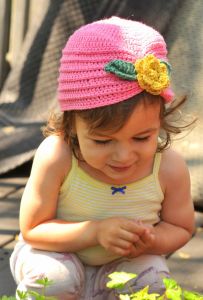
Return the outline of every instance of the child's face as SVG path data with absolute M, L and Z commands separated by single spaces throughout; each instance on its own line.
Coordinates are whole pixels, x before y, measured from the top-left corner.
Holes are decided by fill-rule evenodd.
M 160 104 L 148 105 L 141 103 L 136 106 L 132 114 L 123 127 L 115 133 L 99 130 L 93 133 L 90 133 L 88 124 L 78 116 L 76 116 L 76 131 L 82 156 L 88 166 L 92 172 L 99 172 L 103 178 L 112 180 L 115 182 L 130 181 L 134 178 L 138 178 L 139 174 L 145 176 L 148 171 L 151 171 L 154 155 L 156 151 L 159 132 L 160 130 Z

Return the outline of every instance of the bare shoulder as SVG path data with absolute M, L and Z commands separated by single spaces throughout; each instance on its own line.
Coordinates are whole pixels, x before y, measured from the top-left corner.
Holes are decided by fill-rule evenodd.
M 168 149 L 164 151 L 162 155 L 162 159 L 160 167 L 160 178 L 161 182 L 164 187 L 172 185 L 176 185 L 181 181 L 186 181 L 189 183 L 190 179 L 189 178 L 189 173 L 187 165 L 182 155 L 174 150 L 172 149 Z
M 63 138 L 59 136 L 52 135 L 44 139 L 37 149 L 34 159 L 33 166 L 33 173 L 35 170 L 39 172 L 39 168 L 43 171 L 47 172 L 51 171 L 53 172 L 63 180 L 69 170 L 71 166 L 71 151 L 69 145 L 65 142 Z
M 61 136 L 51 135 L 43 140 L 41 144 L 39 146 L 36 152 L 43 155 L 44 154 L 49 156 L 58 153 L 62 155 L 67 155 L 68 151 L 69 151 L 69 147 L 68 145 Z M 55 157 L 57 158 L 60 156 L 58 155 Z
M 194 230 L 194 211 L 193 204 L 191 196 L 191 186 L 189 172 L 187 165 L 184 159 L 181 154 L 171 149 L 164 151 L 162 158 L 160 169 L 160 174 L 159 172 L 161 186 L 164 193 L 164 199 L 162 203 L 161 219 L 168 223 L 184 228 L 191 234 Z

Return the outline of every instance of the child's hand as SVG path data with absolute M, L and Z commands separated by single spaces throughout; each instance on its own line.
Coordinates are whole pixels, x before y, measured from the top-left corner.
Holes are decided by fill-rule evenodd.
M 130 255 L 133 244 L 138 243 L 141 235 L 142 237 L 146 229 L 144 226 L 136 222 L 136 221 L 125 218 L 119 217 L 114 217 L 106 219 L 100 221 L 98 226 L 97 237 L 99 244 L 105 248 L 105 249 L 111 251 L 117 255 L 124 256 Z
M 137 241 L 132 245 L 130 254 L 131 255 L 127 256 L 131 258 L 136 257 L 144 253 L 146 253 L 147 250 L 152 247 L 155 240 L 154 230 L 153 226 L 149 225 L 143 225 L 145 229 L 143 233 Z

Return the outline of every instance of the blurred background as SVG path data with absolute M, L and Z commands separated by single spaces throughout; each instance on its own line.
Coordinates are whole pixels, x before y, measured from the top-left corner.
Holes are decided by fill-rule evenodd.
M 37 147 L 42 140 L 41 128 L 45 123 L 50 111 L 57 109 L 56 93 L 59 62 L 61 51 L 71 33 L 83 24 L 105 17 L 115 15 L 141 21 L 153 27 L 162 33 L 167 43 L 170 61 L 173 67 L 172 78 L 172 84 L 177 96 L 187 95 L 188 99 L 184 111 L 198 118 L 197 126 L 187 135 L 174 143 L 174 147 L 183 154 L 189 167 L 192 184 L 192 194 L 196 209 L 203 212 L 203 99 L 203 57 L 202 53 L 203 39 L 203 0 L 172 0 L 168 1 L 162 0 L 62 0 L 0 0 L 0 177 L 14 170 L 24 170 L 29 173 L 33 157 Z

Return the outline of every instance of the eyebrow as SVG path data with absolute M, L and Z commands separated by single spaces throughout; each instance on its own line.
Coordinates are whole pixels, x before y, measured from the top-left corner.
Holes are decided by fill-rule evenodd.
M 159 129 L 157 128 L 159 127 L 155 127 L 153 128 L 149 128 L 143 131 L 137 133 L 132 136 L 135 136 L 145 134 L 153 132 Z M 107 134 L 105 134 L 101 132 L 95 132 L 97 131 L 93 132 L 90 134 L 95 135 L 99 137 L 103 137 L 110 138 L 112 137 Z M 114 134 L 113 132 L 112 134 Z
M 153 132 L 159 129 L 156 127 L 152 128 L 150 128 L 140 132 L 139 132 L 134 135 L 139 135 L 147 133 Z

